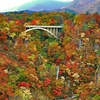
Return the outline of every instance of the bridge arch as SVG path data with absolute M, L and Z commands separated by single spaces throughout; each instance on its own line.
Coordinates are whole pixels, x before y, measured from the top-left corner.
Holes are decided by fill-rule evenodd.
M 26 30 L 25 32 L 28 32 L 34 30 L 43 30 L 47 32 L 54 37 L 57 38 L 52 32 L 46 29 L 39 27 L 41 28 L 31 28 Z

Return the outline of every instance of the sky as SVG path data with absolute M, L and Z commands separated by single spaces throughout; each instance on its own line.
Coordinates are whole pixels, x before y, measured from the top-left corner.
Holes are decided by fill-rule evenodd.
M 21 5 L 22 5 L 29 2 L 34 1 L 34 2 L 38 0 L 0 0 L 0 12 L 5 12 L 5 11 L 8 11 L 8 9 L 15 8 Z M 56 1 L 62 1 L 62 2 L 73 1 L 73 0 L 56 0 Z M 42 0 L 40 0 L 41 2 Z M 14 9 L 13 10 L 14 10 Z M 15 10 L 16 10 L 16 9 Z

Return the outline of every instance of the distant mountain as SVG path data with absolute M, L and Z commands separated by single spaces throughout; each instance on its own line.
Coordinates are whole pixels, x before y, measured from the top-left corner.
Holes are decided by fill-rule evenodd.
M 36 1 L 29 2 L 15 8 L 11 8 L 14 9 L 16 9 L 18 11 L 28 10 L 33 11 L 50 11 L 56 9 L 58 9 L 59 7 L 59 9 L 64 6 L 65 6 L 71 2 L 63 2 L 55 0 L 34 0 Z M 10 10 L 11 10 L 11 9 L 10 8 Z
M 70 9 L 76 12 L 81 13 L 87 13 L 85 12 L 94 13 L 96 12 L 100 13 L 100 0 L 74 0 L 67 5 L 61 8 L 60 10 L 66 11 L 66 9 Z
M 93 13 L 97 12 L 100 13 L 100 0 L 74 0 L 71 2 L 62 2 L 58 0 L 34 0 L 30 2 L 29 2 L 17 7 L 10 9 L 10 11 L 13 11 L 15 8 L 15 11 L 29 11 L 27 12 L 36 11 L 51 11 L 66 12 L 70 12 L 75 14 L 80 13 L 84 13 L 88 12 L 89 13 Z

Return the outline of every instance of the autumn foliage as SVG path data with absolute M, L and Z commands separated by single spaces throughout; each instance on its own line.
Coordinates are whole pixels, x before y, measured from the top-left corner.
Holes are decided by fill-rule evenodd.
M 56 99 L 58 100 L 62 99 L 81 100 L 100 100 L 100 15 L 96 13 L 94 14 L 81 14 L 75 15 L 70 13 L 56 12 L 37 12 L 29 14 L 25 12 L 21 13 L 12 13 L 0 14 L 0 100 L 16 100 L 13 98 L 17 98 L 19 100 L 52 100 Z M 36 30 L 25 33 L 26 28 L 24 27 L 27 25 L 63 25 L 63 29 L 59 31 L 59 36 L 57 39 L 51 36 L 49 37 L 48 32 Z

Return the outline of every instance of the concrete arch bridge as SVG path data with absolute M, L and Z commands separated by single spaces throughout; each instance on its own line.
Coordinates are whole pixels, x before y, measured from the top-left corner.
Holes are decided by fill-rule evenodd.
M 24 32 L 28 32 L 34 30 L 41 30 L 45 31 L 50 35 L 56 38 L 58 38 L 60 33 L 59 30 L 60 30 L 64 27 L 62 25 L 60 26 L 36 26 L 38 25 L 34 26 L 36 25 L 32 25 L 30 26 L 26 26 L 26 31 Z

